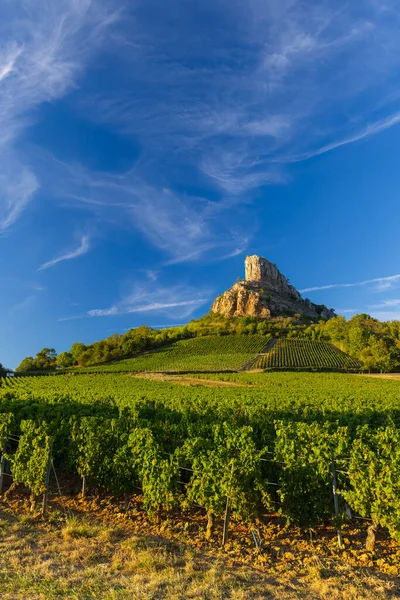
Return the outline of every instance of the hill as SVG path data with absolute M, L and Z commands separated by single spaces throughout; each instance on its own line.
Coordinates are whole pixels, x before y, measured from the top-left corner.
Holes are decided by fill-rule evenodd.
M 325 370 L 359 370 L 364 366 L 362 362 L 346 354 L 332 345 L 326 342 L 297 339 L 279 339 L 270 346 L 268 352 L 259 357 L 252 366 L 254 368 L 269 369 L 267 368 L 292 369 L 306 369 L 311 368 Z
M 215 300 L 212 306 L 212 312 L 228 316 L 252 316 L 267 319 L 279 316 L 292 316 L 297 315 L 308 318 L 327 320 L 336 316 L 334 310 L 322 305 L 316 305 L 308 299 L 303 299 L 301 295 L 285 276 L 281 274 L 277 267 L 266 259 L 257 255 L 245 257 L 245 280 L 240 280 Z
M 159 372 L 168 373 L 236 371 L 240 370 L 277 368 L 284 369 L 308 369 L 345 371 L 362 369 L 362 362 L 348 355 L 326 342 L 308 340 L 274 339 L 270 336 L 252 335 L 228 335 L 222 336 L 214 335 L 178 341 L 163 348 L 145 352 L 135 357 L 102 365 L 78 369 L 82 372 L 94 373 L 111 372 L 118 373 Z
M 87 372 L 202 372 L 235 371 L 265 348 L 269 338 L 261 335 L 228 335 L 224 336 L 212 336 L 200 337 L 176 342 L 164 348 L 144 353 L 136 357 L 100 366 L 90 367 L 79 370 Z

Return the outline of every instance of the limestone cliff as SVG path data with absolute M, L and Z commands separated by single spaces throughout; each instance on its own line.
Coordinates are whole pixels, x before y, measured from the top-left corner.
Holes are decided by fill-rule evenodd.
M 240 280 L 220 296 L 216 298 L 212 306 L 212 311 L 226 316 L 243 316 L 248 315 L 263 319 L 298 314 L 306 317 L 328 319 L 336 315 L 333 310 L 321 305 L 316 305 L 308 299 L 303 299 L 298 291 L 290 284 L 288 280 L 278 269 L 275 265 L 264 258 L 255 255 L 245 257 L 245 280 Z

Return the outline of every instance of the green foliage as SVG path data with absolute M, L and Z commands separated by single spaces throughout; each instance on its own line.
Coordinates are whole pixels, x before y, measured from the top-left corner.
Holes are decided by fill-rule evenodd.
M 73 355 L 69 352 L 62 352 L 57 356 L 56 361 L 56 365 L 61 368 L 67 368 L 73 365 L 74 361 Z
M 56 361 L 57 355 L 55 349 L 51 348 L 44 348 L 39 352 L 37 353 L 35 358 L 29 357 L 24 358 L 16 370 L 17 373 L 22 373 L 32 371 L 47 371 L 55 369 L 56 365 Z
M 250 522 L 263 502 L 268 508 L 272 499 L 281 501 L 281 512 L 289 522 L 306 528 L 331 517 L 333 512 L 331 461 L 337 462 L 339 491 L 352 508 L 363 516 L 372 517 L 398 539 L 400 491 L 400 391 L 399 382 L 338 374 L 282 373 L 207 374 L 202 377 L 242 384 L 237 387 L 192 387 L 111 374 L 7 378 L 0 390 L 0 438 L 10 432 L 22 435 L 11 461 L 11 471 L 15 480 L 25 484 L 37 495 L 42 492 L 50 438 L 54 439 L 56 469 L 64 466 L 115 494 L 133 491 L 138 484 L 143 488 L 145 507 L 152 513 L 190 502 L 200 504 L 211 515 L 222 516 L 227 495 L 235 516 Z
M 339 427 L 326 423 L 293 423 L 281 421 L 275 423 L 276 430 L 275 459 L 282 463 L 281 484 L 278 491 L 282 504 L 281 512 L 286 518 L 288 523 L 293 523 L 308 528 L 313 528 L 320 522 L 325 520 L 331 516 L 333 504 L 332 497 L 331 464 L 333 460 L 337 460 L 344 456 L 349 442 L 348 430 L 344 427 Z
M 187 490 L 187 496 L 188 500 L 200 505 L 215 516 L 221 516 L 225 508 L 226 498 L 229 497 L 231 507 L 241 518 L 248 520 L 254 517 L 258 506 L 262 484 L 260 459 L 262 452 L 258 451 L 254 442 L 252 428 L 247 427 L 236 428 L 225 422 L 214 426 L 210 437 L 197 437 L 189 439 L 185 444 L 182 457 L 187 459 L 193 471 Z
M 312 341 L 301 339 L 279 339 L 268 353 L 260 358 L 255 364 L 253 368 L 309 368 L 324 369 L 347 370 L 358 370 L 362 368 L 362 363 L 358 360 L 347 355 L 328 343 L 319 341 Z
M 137 482 L 134 469 L 134 460 L 129 443 L 129 436 L 132 426 L 132 420 L 124 413 L 119 419 L 106 419 L 102 417 L 91 417 L 75 418 L 71 420 L 71 441 L 70 462 L 80 476 L 90 478 L 90 481 L 107 489 L 117 495 L 133 490 Z
M 35 369 L 35 366 L 33 357 L 25 357 L 21 362 L 19 366 L 15 369 L 17 373 L 22 373 L 31 371 Z
M 400 369 L 400 321 L 381 322 L 365 314 L 360 314 L 347 321 L 342 317 L 337 317 L 326 322 L 320 322 L 316 328 L 320 337 L 329 340 L 342 350 L 363 361 L 365 370 L 381 370 L 385 372 Z
M 0 363 L 0 379 L 6 377 L 9 373 L 13 373 L 12 372 L 11 370 L 6 368 Z
M 264 348 L 268 340 L 262 335 L 227 335 L 221 336 L 215 335 L 179 341 L 165 348 L 143 354 L 135 358 L 128 359 L 102 366 L 85 368 L 85 372 L 134 372 L 151 371 L 155 372 L 204 371 L 236 370 Z M 253 327 L 252 323 L 247 327 Z
M 400 542 L 400 429 L 392 427 L 380 428 L 376 431 L 370 430 L 368 426 L 364 426 L 357 431 L 357 437 L 353 440 L 348 468 L 349 476 L 349 490 L 342 492 L 345 498 L 352 508 L 365 518 L 372 518 L 375 523 L 387 528 L 394 539 Z
M 0 416 L 0 453 L 5 450 L 8 440 L 9 436 L 12 432 L 12 428 L 14 423 L 14 415 L 11 413 L 2 413 Z
M 112 444 L 113 438 L 111 431 L 111 419 L 106 419 L 99 417 L 72 418 L 71 443 L 71 456 L 77 472 L 81 477 L 89 477 L 98 484 L 107 486 L 107 481 L 110 469 L 109 461 L 112 455 L 114 449 Z
M 118 363 L 121 370 L 136 370 L 135 366 L 140 364 L 135 358 L 145 361 L 142 366 L 146 368 L 146 362 L 155 350 L 161 350 L 160 355 L 176 342 L 193 338 L 233 335 L 248 336 L 269 334 L 277 338 L 284 337 L 295 340 L 308 339 L 316 341 L 327 341 L 354 358 L 365 363 L 364 368 L 383 371 L 400 370 L 400 321 L 381 322 L 365 314 L 356 315 L 348 321 L 339 316 L 329 320 L 316 321 L 297 314 L 262 320 L 250 316 L 238 317 L 225 317 L 214 313 L 210 313 L 183 326 L 163 329 L 152 329 L 146 326 L 141 326 L 130 330 L 122 335 L 114 334 L 105 339 L 87 346 L 78 342 L 74 343 L 68 353 L 62 353 L 63 357 L 56 362 L 54 350 L 45 348 L 33 358 L 28 357 L 22 361 L 17 370 L 20 373 L 53 369 L 57 366 L 61 368 L 69 368 L 72 355 L 72 366 L 87 367 L 106 364 L 106 370 L 119 370 Z M 135 357 L 133 365 L 129 362 L 118 362 Z M 220 363 L 230 365 L 232 361 L 226 359 Z M 168 364 L 168 369 L 176 370 L 172 364 Z M 195 369 L 193 360 L 188 368 Z M 232 367 L 221 366 L 220 369 L 227 369 Z M 322 312 L 323 304 L 317 309 Z M 161 369 L 165 365 L 162 359 Z
M 167 456 L 155 438 L 153 432 L 149 429 L 145 428 L 141 429 L 137 428 L 132 433 L 129 438 L 129 444 L 132 450 L 136 468 L 139 474 L 139 478 L 143 491 L 145 508 L 151 513 L 156 512 L 163 508 L 169 510 L 175 506 L 177 502 L 177 483 L 179 479 L 179 470 L 176 456 L 174 454 Z
M 21 436 L 15 453 L 11 457 L 11 468 L 14 482 L 24 484 L 31 492 L 35 498 L 45 491 L 45 478 L 48 461 L 50 446 L 50 437 L 48 436 L 46 423 L 25 420 L 20 423 Z

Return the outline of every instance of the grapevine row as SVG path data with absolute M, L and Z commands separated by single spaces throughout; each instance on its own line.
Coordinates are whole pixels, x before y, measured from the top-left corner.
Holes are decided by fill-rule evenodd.
M 309 368 L 358 370 L 362 367 L 362 363 L 358 360 L 345 354 L 330 344 L 325 342 L 304 340 L 284 339 L 278 339 L 272 350 L 260 358 L 254 366 L 257 368 Z
M 150 413 L 124 410 L 117 418 L 72 416 L 68 419 L 49 421 L 18 420 L 10 413 L 0 414 L 0 448 L 10 463 L 14 482 L 26 485 L 35 498 L 44 491 L 50 443 L 54 440 L 58 463 L 68 466 L 69 470 L 116 495 L 132 493 L 138 485 L 142 488 L 145 509 L 151 514 L 186 506 L 192 502 L 205 509 L 208 516 L 207 533 L 211 536 L 213 520 L 222 516 L 227 497 L 236 516 L 250 525 L 254 522 L 261 506 L 273 511 L 280 504 L 279 511 L 289 523 L 310 529 L 332 517 L 331 468 L 333 463 L 346 470 L 338 470 L 340 501 L 339 519 L 344 517 L 346 503 L 363 517 L 372 519 L 374 526 L 386 527 L 394 539 L 400 541 L 400 430 L 392 426 L 373 429 L 360 425 L 353 436 L 349 428 L 330 424 L 275 421 L 271 447 L 257 448 L 253 427 L 245 426 L 238 427 L 225 422 L 204 429 L 199 423 L 190 435 L 176 444 L 169 435 L 171 425 L 153 418 Z

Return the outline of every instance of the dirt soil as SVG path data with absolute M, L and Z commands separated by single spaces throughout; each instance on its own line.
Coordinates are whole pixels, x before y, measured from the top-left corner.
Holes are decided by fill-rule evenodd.
M 213 539 L 208 542 L 205 537 L 206 517 L 201 509 L 164 513 L 160 527 L 143 510 L 141 496 L 131 496 L 127 511 L 122 500 L 96 495 L 83 500 L 76 494 L 67 493 L 66 485 L 61 480 L 62 496 L 52 493 L 47 518 L 29 512 L 29 494 L 16 490 L 0 503 L 0 596 L 2 600 L 66 598 L 82 599 L 129 600 L 165 599 L 170 600 L 202 599 L 207 600 L 293 599 L 356 600 L 367 599 L 400 598 L 400 545 L 390 540 L 384 532 L 379 532 L 374 553 L 366 552 L 364 546 L 367 523 L 355 522 L 343 527 L 345 551 L 338 550 L 335 529 L 331 526 L 319 527 L 311 537 L 298 529 L 286 527 L 278 515 L 267 515 L 255 525 L 262 541 L 260 548 L 256 548 L 251 531 L 242 522 L 231 521 L 229 542 L 221 549 L 222 522 L 216 523 Z
M 191 377 L 185 375 L 161 373 L 156 373 L 145 372 L 141 373 L 136 373 L 131 375 L 131 377 L 148 379 L 156 381 L 164 381 L 180 385 L 198 385 L 208 387 L 253 387 L 253 384 L 230 381 L 224 381 Z
M 363 376 L 386 379 L 394 379 L 400 381 L 400 373 L 370 373 L 372 374 L 366 373 L 362 373 Z

